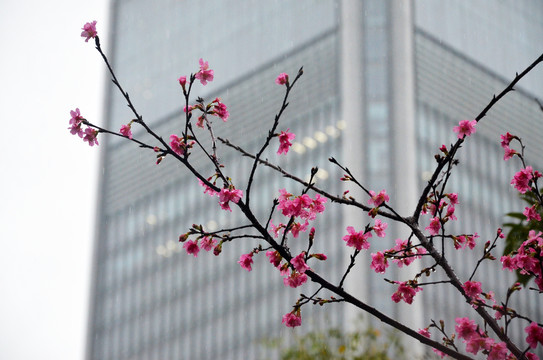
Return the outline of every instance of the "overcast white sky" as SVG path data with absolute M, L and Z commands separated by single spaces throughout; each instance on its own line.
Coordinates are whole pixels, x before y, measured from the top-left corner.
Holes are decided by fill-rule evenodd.
M 99 34 L 107 31 L 109 1 L 55 0 L 1 0 L 0 5 L 0 144 L 1 158 L 0 202 L 0 358 L 5 359 L 82 359 L 84 354 L 92 243 L 94 231 L 99 148 L 91 148 L 67 130 L 70 110 L 79 107 L 83 115 L 90 120 L 101 122 L 104 80 L 104 66 L 92 43 L 85 43 L 80 36 L 81 28 L 86 21 L 97 20 Z

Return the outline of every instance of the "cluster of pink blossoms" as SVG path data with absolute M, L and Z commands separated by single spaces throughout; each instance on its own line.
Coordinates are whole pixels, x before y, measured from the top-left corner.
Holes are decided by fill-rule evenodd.
M 193 240 L 187 240 L 189 234 L 184 234 L 179 237 L 179 242 L 184 242 L 183 247 L 189 255 L 195 256 L 196 258 L 201 248 L 206 251 L 214 250 L 214 254 L 217 255 L 220 253 L 220 249 L 216 250 L 217 240 L 213 239 L 212 237 L 206 236 Z M 200 244 L 197 243 L 200 242 Z
M 512 135 L 508 132 L 505 134 L 500 135 L 501 139 L 501 145 L 504 150 L 504 161 L 511 159 L 514 155 L 518 154 L 515 150 L 510 148 L 509 146 L 511 141 L 516 138 L 518 138 L 513 135 Z
M 325 209 L 324 203 L 328 200 L 316 193 L 314 200 L 309 195 L 305 194 L 299 196 L 295 196 L 284 189 L 279 189 L 280 195 L 278 199 L 279 203 L 278 207 L 284 216 L 289 217 L 293 217 L 294 221 L 290 225 L 286 231 L 291 233 L 296 239 L 300 232 L 304 232 L 306 231 L 310 221 L 315 220 L 317 213 L 322 213 Z M 279 223 L 277 226 L 270 222 L 270 228 L 277 238 L 281 232 L 286 230 L 287 224 Z M 298 217 L 301 221 L 296 221 Z
M 295 134 L 289 132 L 290 129 L 287 129 L 285 133 L 285 131 L 280 131 L 282 132 L 278 135 L 280 144 L 278 149 L 277 154 L 283 154 L 281 153 L 287 154 L 289 150 L 292 145 L 291 141 L 295 139 Z
M 531 166 L 527 166 L 526 168 L 519 171 L 515 174 L 511 182 L 511 183 L 520 193 L 524 194 L 531 189 L 531 181 L 539 178 L 543 175 L 539 172 L 533 170 Z
M 171 135 L 170 136 L 170 146 L 173 151 L 177 154 L 181 156 L 185 154 L 188 149 L 192 148 L 192 147 L 195 143 L 195 141 L 191 141 L 190 143 L 186 144 L 184 138 L 182 137 L 178 137 L 177 135 L 173 134 Z
M 516 359 L 507 349 L 505 342 L 497 342 L 479 329 L 475 322 L 466 317 L 462 318 L 456 318 L 456 323 L 455 330 L 458 336 L 466 345 L 466 351 L 475 355 L 481 352 L 487 355 L 487 360 L 493 360 Z M 528 334 L 527 341 L 530 345 L 533 349 L 537 346 L 537 342 L 543 343 L 543 330 L 535 323 L 530 324 L 525 330 Z M 528 359 L 533 360 L 539 359 L 535 354 L 527 352 L 525 355 Z
M 232 185 L 227 188 L 222 188 L 218 193 L 212 188 L 199 179 L 199 184 L 204 188 L 204 192 L 212 196 L 219 195 L 219 203 L 220 207 L 224 210 L 232 211 L 230 207 L 230 202 L 238 203 L 243 196 L 243 190 L 237 189 Z M 210 178 L 207 180 L 209 181 L 212 179 Z
M 97 138 L 99 131 L 88 126 L 84 131 L 82 128 L 83 122 L 85 119 L 81 116 L 80 111 L 77 107 L 76 109 L 70 112 L 71 118 L 69 121 L 70 126 L 69 128 L 71 135 L 77 135 L 76 134 L 91 146 L 99 145 Z
M 518 270 L 523 274 L 535 275 L 535 282 L 538 286 L 540 291 L 543 291 L 543 274 L 541 265 L 543 261 L 543 242 L 542 233 L 534 230 L 530 230 L 527 240 L 523 242 L 519 249 L 509 255 L 502 256 L 500 260 L 504 269 L 507 269 L 511 271 Z

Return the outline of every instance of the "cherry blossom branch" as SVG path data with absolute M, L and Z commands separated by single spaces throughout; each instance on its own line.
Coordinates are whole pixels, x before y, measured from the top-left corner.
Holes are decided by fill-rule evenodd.
M 412 216 L 416 223 L 418 222 L 425 200 L 432 186 L 435 182 L 444 166 L 450 162 L 464 141 L 465 137 L 458 139 L 449 152 L 449 154 L 442 159 L 434 171 L 431 178 L 422 193 L 418 203 Z M 502 98 L 511 91 L 514 91 L 514 86 L 527 74 L 540 63 L 543 62 L 543 53 L 531 64 L 523 71 L 519 74 L 517 73 L 515 77 L 511 82 L 497 97 L 495 94 L 491 100 L 475 119 L 478 122 L 485 117 L 488 111 Z
M 282 103 L 281 107 L 278 113 L 276 114 L 274 122 L 263 145 L 254 158 L 253 166 L 249 175 L 248 181 L 246 189 L 246 202 L 249 206 L 250 200 L 250 192 L 256 170 L 257 166 L 259 163 L 260 157 L 269 145 L 272 138 L 274 137 L 275 131 L 279 123 L 280 118 L 288 105 L 287 100 L 291 90 L 300 77 L 303 75 L 303 67 L 301 67 L 292 83 L 286 82 L 286 91 Z
M 362 204 L 351 198 L 349 199 L 343 198 L 339 196 L 335 196 L 319 188 L 315 184 L 311 184 L 296 176 L 288 172 L 266 160 L 258 159 L 259 163 L 276 171 L 283 175 L 283 177 L 288 178 L 307 187 L 317 193 L 327 198 L 333 202 L 346 205 L 354 206 L 359 208 L 368 213 L 373 208 Z M 250 153 L 239 146 L 234 144 L 227 139 L 219 137 L 218 138 L 223 144 L 236 150 L 245 156 L 256 160 L 256 156 Z M 404 220 L 401 216 L 380 210 L 378 210 L 375 214 L 397 221 L 404 222 Z

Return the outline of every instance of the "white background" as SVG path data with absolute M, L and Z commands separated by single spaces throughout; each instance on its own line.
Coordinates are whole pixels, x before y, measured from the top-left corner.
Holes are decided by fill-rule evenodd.
M 106 79 L 103 64 L 91 41 L 87 44 L 80 36 L 82 25 L 88 21 L 97 20 L 103 46 L 107 48 L 108 1 L 54 0 L 1 0 L 0 5 L 0 172 L 0 359 L 82 359 L 84 355 L 91 259 L 95 222 L 99 148 L 91 148 L 67 130 L 70 111 L 78 107 L 87 119 L 101 123 L 104 84 Z

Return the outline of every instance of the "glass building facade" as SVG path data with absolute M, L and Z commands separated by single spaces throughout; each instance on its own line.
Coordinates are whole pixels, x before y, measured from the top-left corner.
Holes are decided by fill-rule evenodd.
M 280 71 L 294 75 L 303 64 L 305 73 L 294 90 L 280 128 L 295 132 L 297 138 L 288 157 L 276 155 L 273 148 L 262 156 L 304 179 L 313 166 L 318 166 L 317 185 L 339 195 L 346 189 L 338 180 L 343 174 L 326 160 L 333 156 L 357 172 L 371 190 L 388 189 L 392 205 L 413 209 L 411 193 L 420 192 L 433 166 L 438 147 L 454 141 L 453 127 L 460 119 L 473 118 L 508 81 L 538 55 L 534 42 L 543 32 L 543 7 L 533 2 L 504 1 L 490 9 L 485 1 L 402 2 L 371 0 L 357 2 L 325 0 L 270 1 L 208 1 L 199 3 L 177 0 L 113 0 L 109 54 L 118 78 L 147 123 L 165 138 L 181 131 L 183 98 L 176 78 L 196 71 L 198 58 L 205 58 L 215 71 L 215 80 L 205 87 L 195 86 L 195 95 L 209 100 L 220 96 L 231 114 L 228 123 L 214 122 L 215 133 L 253 152 L 264 139 L 280 105 L 284 89 L 273 82 Z M 87 352 L 87 359 L 261 359 L 275 356 L 262 344 L 266 340 L 293 335 L 281 323 L 281 316 L 291 310 L 301 290 L 287 288 L 263 255 L 256 256 L 252 272 L 248 273 L 237 264 L 240 254 L 248 252 L 257 245 L 249 239 L 227 243 L 219 257 L 201 252 L 197 258 L 187 255 L 176 240 L 196 222 L 211 231 L 245 224 L 241 213 L 220 211 L 216 200 L 205 195 L 195 179 L 171 158 L 155 166 L 155 155 L 119 138 L 103 137 L 101 188 Z M 506 212 L 523 209 L 509 183 L 516 165 L 503 162 L 499 134 L 508 131 L 519 134 L 528 145 L 528 159 L 541 168 L 541 113 L 533 98 L 543 95 L 543 83 L 538 72 L 491 111 L 463 150 L 450 189 L 461 194 L 456 232 L 478 232 L 483 240 L 492 239 Z M 314 268 L 336 283 L 342 276 L 348 251 L 341 239 L 347 225 L 368 223 L 365 215 L 328 203 L 326 213 L 316 219 L 316 250 L 325 251 L 329 258 Z M 406 310 L 388 300 L 394 289 L 369 271 L 362 258 L 348 284 L 354 291 L 389 315 L 405 317 Z M 419 327 L 469 311 L 465 304 L 456 304 L 445 285 L 431 297 L 422 293 L 406 322 Z M 251 199 L 256 215 L 265 220 L 280 187 L 299 194 L 302 186 L 285 180 L 267 168 L 259 168 Z M 354 315 L 345 304 L 332 304 L 324 308 L 303 306 L 302 315 L 305 329 L 344 326 Z M 221 146 L 221 160 L 237 188 L 244 188 L 252 162 Z M 112 86 L 108 89 L 106 115 L 108 127 L 114 130 L 133 119 L 124 100 Z M 492 267 L 479 275 L 494 282 L 497 295 L 513 280 L 504 281 L 500 270 Z M 403 230 L 390 225 L 386 240 L 372 243 L 371 252 L 391 247 Z M 468 261 L 449 251 L 461 277 L 472 271 L 461 264 L 473 264 L 477 256 Z M 195 151 L 191 160 L 205 174 L 212 175 L 214 169 Z M 519 305 L 541 318 L 535 298 L 526 297 Z M 134 125 L 134 137 L 144 140 L 151 139 Z M 471 43 L 472 30 L 486 46 Z M 309 283 L 301 291 L 306 294 L 317 289 Z

